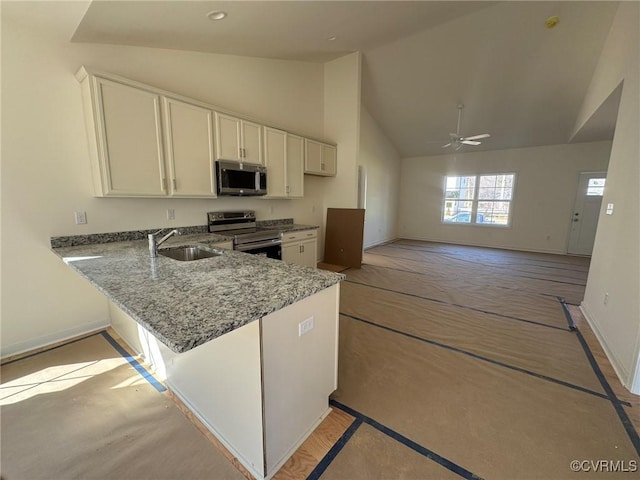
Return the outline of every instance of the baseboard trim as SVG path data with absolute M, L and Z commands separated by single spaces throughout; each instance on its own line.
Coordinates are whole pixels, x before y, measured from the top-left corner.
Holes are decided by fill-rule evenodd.
M 553 250 L 535 249 L 512 246 L 500 246 L 469 242 L 458 242 L 450 240 L 422 238 L 407 236 L 402 236 L 395 240 L 407 240 L 428 242 L 444 244 L 448 244 L 466 246 L 479 247 L 504 250 L 549 254 L 558 255 L 571 255 L 563 251 Z M 589 258 L 589 256 L 585 256 L 583 257 Z
M 627 370 L 612 351 L 598 327 L 596 322 L 593 316 L 584 302 L 581 302 L 580 309 L 583 315 L 601 346 L 620 381 L 624 387 L 631 391 L 629 380 L 630 376 Z
M 77 339 L 94 334 L 105 329 L 110 326 L 110 320 L 93 322 L 73 328 L 50 334 L 26 341 L 13 344 L 4 348 L 0 357 L 0 363 L 5 363 L 52 348 Z
M 393 239 L 381 240 L 383 241 L 373 243 L 368 245 L 364 245 L 363 248 L 365 250 L 379 246 L 389 244 L 399 240 L 399 238 L 391 238 Z

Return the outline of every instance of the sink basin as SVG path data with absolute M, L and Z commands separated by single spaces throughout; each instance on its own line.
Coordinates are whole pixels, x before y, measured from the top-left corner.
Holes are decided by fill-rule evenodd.
M 206 249 L 196 245 L 191 245 L 187 246 L 183 246 L 163 248 L 158 250 L 158 254 L 180 261 L 192 261 L 201 259 L 214 257 L 222 255 L 222 253 L 217 251 Z

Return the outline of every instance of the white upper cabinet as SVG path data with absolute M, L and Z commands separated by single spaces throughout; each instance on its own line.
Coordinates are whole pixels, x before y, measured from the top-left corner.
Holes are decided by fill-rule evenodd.
M 241 122 L 241 161 L 258 164 L 263 164 L 262 133 L 263 126 L 261 125 L 243 120 Z
M 275 129 L 268 127 L 264 127 L 264 137 L 265 153 L 264 157 L 267 170 L 267 195 L 271 197 L 287 197 L 286 184 L 286 162 L 287 132 Z
M 241 147 L 240 136 L 240 120 L 236 118 L 216 112 L 215 114 L 216 130 L 216 158 L 219 159 L 240 161 Z
M 216 159 L 232 160 L 258 164 L 263 164 L 262 139 L 262 125 L 237 118 L 229 115 L 216 112 Z
M 310 139 L 305 139 L 305 166 L 304 173 L 325 176 L 335 176 L 337 172 L 337 147 Z
M 169 170 L 169 191 L 172 196 L 205 197 L 212 197 L 216 195 L 215 184 L 215 166 L 213 134 L 213 112 L 205 108 L 178 100 L 164 97 L 166 157 Z
M 303 196 L 304 174 L 335 176 L 337 151 L 335 146 L 302 137 L 217 111 L 215 106 L 111 74 L 89 71 L 82 66 L 75 76 L 81 84 L 95 196 L 103 197 L 216 197 L 215 160 L 221 159 L 265 165 L 267 169 L 268 197 L 298 198 Z
M 286 166 L 286 190 L 288 198 L 299 198 L 303 197 L 304 191 L 304 138 L 287 133 Z
M 106 79 L 86 75 L 81 79 L 83 91 L 85 113 L 94 181 L 95 196 L 165 196 L 167 191 L 162 142 L 160 104 L 160 96 L 154 93 Z
M 284 131 L 264 126 L 264 157 L 267 170 L 268 197 L 290 198 L 303 197 L 303 150 L 304 138 L 290 134 Z

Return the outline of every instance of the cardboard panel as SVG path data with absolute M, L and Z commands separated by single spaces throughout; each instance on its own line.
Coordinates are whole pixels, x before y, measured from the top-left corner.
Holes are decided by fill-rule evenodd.
M 325 239 L 325 243 L 324 262 L 338 265 L 342 265 L 355 268 L 360 268 L 362 263 L 364 222 L 365 209 L 357 209 L 329 208 L 327 211 L 327 217 Z

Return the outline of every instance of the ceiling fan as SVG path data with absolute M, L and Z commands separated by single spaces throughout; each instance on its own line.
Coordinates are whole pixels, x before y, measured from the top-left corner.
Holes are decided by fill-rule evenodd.
M 470 145 L 475 146 L 479 145 L 483 142 L 477 141 L 481 139 L 490 137 L 490 134 L 487 133 L 464 137 L 460 135 L 461 120 L 462 110 L 465 106 L 462 104 L 457 104 L 458 111 L 458 115 L 457 128 L 456 133 L 449 133 L 450 138 L 449 142 L 441 147 L 444 148 L 452 147 L 456 150 L 459 150 L 464 145 Z

